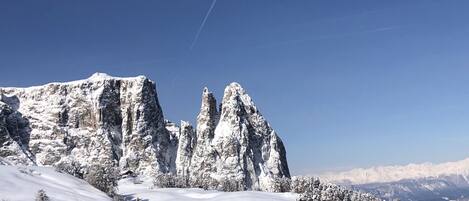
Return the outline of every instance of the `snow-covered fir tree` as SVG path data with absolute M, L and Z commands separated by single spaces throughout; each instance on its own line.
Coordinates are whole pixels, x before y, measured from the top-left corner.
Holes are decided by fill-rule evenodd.
M 50 201 L 50 199 L 46 193 L 43 189 L 40 189 L 36 194 L 35 201 Z
M 370 194 L 352 190 L 332 184 L 323 183 L 322 184 L 318 178 L 306 177 L 299 176 L 301 177 L 293 177 L 291 182 L 291 186 L 292 192 L 301 193 L 297 201 L 379 201 L 382 200 Z

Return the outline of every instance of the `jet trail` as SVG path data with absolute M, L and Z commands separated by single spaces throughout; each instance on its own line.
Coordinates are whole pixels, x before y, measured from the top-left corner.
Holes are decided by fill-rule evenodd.
M 192 50 L 197 42 L 201 32 L 203 29 L 207 20 L 211 13 L 215 5 L 217 0 L 213 0 L 211 5 L 204 18 L 198 30 L 190 47 L 190 50 Z

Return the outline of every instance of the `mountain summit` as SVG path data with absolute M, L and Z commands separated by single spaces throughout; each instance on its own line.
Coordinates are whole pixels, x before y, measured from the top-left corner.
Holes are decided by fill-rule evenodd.
M 216 102 L 212 94 L 205 88 L 202 95 L 202 102 L 201 111 L 198 117 L 196 153 L 200 154 L 193 157 L 192 164 L 192 169 L 195 174 L 202 172 L 206 174 L 210 172 L 211 177 L 239 181 L 241 186 L 245 186 L 249 188 L 264 190 L 271 190 L 272 184 L 276 178 L 290 177 L 289 171 L 286 158 L 286 152 L 282 142 L 275 132 L 260 113 L 250 97 L 238 83 L 232 83 L 225 88 L 222 104 L 219 113 L 216 109 Z M 199 157 L 201 155 L 209 157 Z

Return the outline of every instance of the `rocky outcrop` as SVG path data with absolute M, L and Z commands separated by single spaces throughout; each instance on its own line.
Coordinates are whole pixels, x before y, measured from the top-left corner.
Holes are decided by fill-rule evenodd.
M 277 191 L 277 183 L 282 179 L 290 177 L 286 156 L 285 146 L 275 132 L 261 114 L 246 91 L 238 83 L 233 83 L 225 88 L 221 111 L 218 111 L 215 97 L 207 88 L 203 89 L 201 108 L 197 120 L 197 127 L 195 135 L 191 126 L 182 120 L 180 128 L 173 124 L 168 124 L 167 128 L 173 132 L 178 138 L 178 145 L 176 163 L 177 175 L 185 177 L 189 175 L 190 186 L 194 187 L 212 185 L 227 186 L 231 190 L 245 190 L 250 189 L 254 190 Z
M 215 129 L 218 122 L 219 116 L 216 100 L 212 93 L 205 87 L 202 94 L 201 106 L 200 111 L 197 117 L 196 141 L 191 162 L 190 172 L 193 182 L 197 185 L 201 183 L 200 179 L 204 179 L 210 177 L 212 172 L 216 172 L 214 165 L 216 161 L 216 153 L 211 146 L 211 142 L 214 136 Z
M 27 142 L 28 138 L 25 134 L 29 129 L 28 121 L 22 117 L 20 113 L 16 112 L 8 105 L 0 100 L 0 157 L 10 161 L 15 164 L 30 165 L 34 165 L 34 159 L 32 155 L 29 151 L 27 146 Z
M 213 139 L 211 143 L 216 154 L 216 161 L 215 166 L 217 171 L 213 174 L 215 178 L 226 178 L 241 181 L 249 189 L 254 189 L 269 190 L 271 185 L 276 178 L 290 177 L 289 171 L 286 158 L 286 152 L 282 142 L 275 132 L 260 113 L 250 97 L 242 87 L 237 83 L 233 83 L 225 88 L 221 111 L 220 119 L 216 127 Z
M 176 161 L 176 174 L 183 177 L 188 177 L 189 175 L 189 169 L 191 165 L 191 160 L 196 139 L 195 133 L 193 128 L 188 122 L 182 121 L 181 120 L 180 133 L 179 131 L 178 141 L 178 145 Z

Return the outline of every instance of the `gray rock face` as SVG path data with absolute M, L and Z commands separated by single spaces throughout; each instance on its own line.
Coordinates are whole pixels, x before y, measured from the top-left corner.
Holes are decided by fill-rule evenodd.
M 85 80 L 63 83 L 53 83 L 42 86 L 25 88 L 0 88 L 2 100 L 17 100 L 6 103 L 17 112 L 22 114 L 29 122 L 28 142 L 24 141 L 21 144 L 28 148 L 35 157 L 35 162 L 39 165 L 55 165 L 59 163 L 76 163 L 83 166 L 102 161 L 112 162 L 124 170 L 130 170 L 140 173 L 149 174 L 154 171 L 165 172 L 169 171 L 170 164 L 168 151 L 169 143 L 169 133 L 165 128 L 162 110 L 158 102 L 155 86 L 153 82 L 142 76 L 134 78 L 115 78 L 103 74 L 97 73 Z
M 151 175 L 166 173 L 187 178 L 191 186 L 198 186 L 209 181 L 236 181 L 236 185 L 241 185 L 241 189 L 270 190 L 276 179 L 290 178 L 284 145 L 280 139 L 258 110 L 245 90 L 238 83 L 233 83 L 226 87 L 220 112 L 217 108 L 217 103 L 212 93 L 205 88 L 202 94 L 202 103 L 195 130 L 188 122 L 181 121 L 180 127 L 164 119 L 162 110 L 158 101 L 155 83 L 142 76 L 131 78 L 119 78 L 97 73 L 88 79 L 64 83 L 52 83 L 41 86 L 25 88 L 0 88 L 0 157 L 17 164 L 35 164 L 43 166 L 59 166 L 70 163 L 83 169 L 93 164 L 111 164 L 123 171 L 129 170 L 138 174 Z
M 169 164 L 171 164 L 169 168 L 169 173 L 174 174 L 176 171 L 176 167 L 175 165 L 178 151 L 178 145 L 180 132 L 180 128 L 177 124 L 172 122 L 168 120 L 165 120 L 165 127 L 169 132 L 170 144 L 168 149 L 169 155 Z
M 27 138 L 24 133 L 29 129 L 27 120 L 21 117 L 20 113 L 14 111 L 10 106 L 0 100 L 0 157 L 4 158 L 16 164 L 30 165 L 34 165 L 34 159 L 29 151 L 27 146 L 23 146 L 27 143 Z
M 181 125 L 178 140 L 178 145 L 176 161 L 176 170 L 177 170 L 176 174 L 185 177 L 189 176 L 189 169 L 191 164 L 191 160 L 196 139 L 195 133 L 193 128 L 188 122 L 182 121 L 181 120 Z
M 197 180 L 197 179 L 210 177 L 212 172 L 216 171 L 214 165 L 216 161 L 216 153 L 212 147 L 211 142 L 214 136 L 215 129 L 218 122 L 219 116 L 216 100 L 211 92 L 205 87 L 202 94 L 202 101 L 201 105 L 200 112 L 197 117 L 196 143 L 194 148 L 193 155 L 191 162 L 190 173 L 192 178 Z M 193 181 L 197 184 L 202 181 Z

